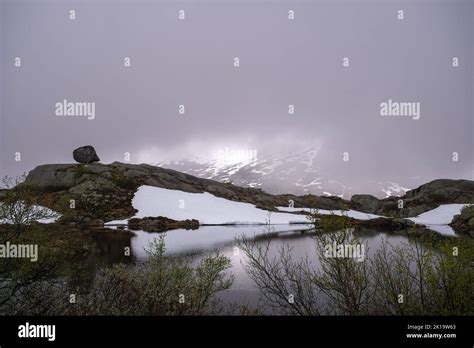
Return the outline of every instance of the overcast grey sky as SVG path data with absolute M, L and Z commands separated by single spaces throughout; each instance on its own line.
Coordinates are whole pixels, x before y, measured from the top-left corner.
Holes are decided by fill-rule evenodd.
M 344 171 L 358 180 L 369 176 L 384 179 L 392 177 L 420 177 L 420 182 L 443 177 L 473 179 L 473 65 L 474 1 L 435 1 L 158 1 L 48 1 L 0 0 L 1 39 L 0 43 L 1 151 L 1 174 L 13 175 L 30 170 L 39 164 L 72 162 L 72 150 L 80 145 L 94 144 L 103 162 L 123 161 L 123 152 L 131 152 L 132 162 L 147 160 L 154 162 L 193 156 L 206 157 L 211 150 L 227 147 L 232 148 L 280 151 L 289 147 L 319 147 L 318 164 L 328 172 Z M 405 117 L 381 117 L 379 104 L 389 100 L 421 103 L 420 120 Z M 57 117 L 54 105 L 64 99 L 74 102 L 95 102 L 96 113 L 94 121 L 83 117 Z M 342 163 L 342 152 L 350 152 L 350 163 Z M 240 57 L 240 68 L 233 67 L 233 57 Z M 178 115 L 179 104 L 185 105 L 186 115 Z M 295 115 L 288 115 L 288 104 L 295 105 Z M 185 9 L 185 20 L 178 20 L 179 9 Z M 124 67 L 124 57 L 131 57 L 131 67 Z M 459 57 L 459 67 L 452 67 L 452 57 Z M 452 162 L 452 152 L 459 152 L 459 162 Z M 288 20 L 288 10 L 294 10 L 295 20 Z M 77 11 L 75 20 L 69 18 L 70 9 Z M 22 154 L 21 162 L 14 161 L 16 151 Z M 404 20 L 397 19 L 399 9 L 404 10 Z M 21 57 L 21 67 L 15 67 L 15 57 Z M 343 57 L 349 57 L 349 67 L 343 67 Z

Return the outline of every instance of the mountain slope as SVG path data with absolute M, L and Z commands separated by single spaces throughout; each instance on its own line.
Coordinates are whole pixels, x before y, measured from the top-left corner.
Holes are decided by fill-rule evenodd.
M 229 156 L 223 160 L 219 157 L 212 160 L 202 161 L 194 160 L 184 160 L 155 163 L 160 167 L 171 169 L 196 176 L 221 182 L 231 182 L 235 185 L 243 187 L 261 188 L 267 192 L 274 194 L 283 194 L 288 193 L 296 195 L 304 195 L 311 194 L 321 196 L 335 196 L 348 199 L 356 192 L 352 186 L 344 181 L 348 180 L 330 173 L 323 172 L 318 164 L 318 149 L 311 148 L 304 150 L 278 154 L 270 153 L 259 153 L 258 157 Z M 404 195 L 409 189 L 392 181 L 384 181 L 370 180 L 369 184 L 365 186 L 364 192 L 383 198 L 394 196 Z

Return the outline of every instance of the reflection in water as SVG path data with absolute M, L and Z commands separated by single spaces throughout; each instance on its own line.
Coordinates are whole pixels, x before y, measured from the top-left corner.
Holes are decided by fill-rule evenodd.
M 243 235 L 248 238 L 260 235 L 264 235 L 267 231 L 260 225 L 246 225 L 242 226 L 205 226 L 201 227 L 197 230 L 190 230 L 180 229 L 167 232 L 165 239 L 166 246 L 168 254 L 179 255 L 186 255 L 199 254 L 205 252 L 220 251 L 226 247 L 235 245 L 235 238 Z M 159 233 L 151 233 L 143 231 L 133 231 L 136 236 L 132 238 L 131 243 L 133 254 L 139 259 L 145 258 L 146 254 L 145 250 L 148 246 L 150 241 L 160 235 Z M 271 231 L 275 237 L 288 233 L 292 233 L 295 231 L 309 230 L 309 225 L 275 225 Z
M 277 257 L 279 249 L 284 246 L 289 245 L 292 249 L 292 254 L 295 260 L 307 256 L 315 268 L 320 268 L 320 262 L 317 250 L 317 241 L 314 237 L 316 233 L 309 225 L 274 225 L 270 227 L 259 225 L 242 225 L 238 226 L 204 226 L 194 230 L 181 229 L 168 231 L 165 235 L 166 254 L 177 257 L 188 257 L 194 265 L 207 256 L 218 252 L 231 260 L 231 267 L 226 271 L 234 276 L 234 282 L 231 289 L 219 293 L 218 297 L 226 303 L 246 304 L 254 307 L 258 305 L 262 294 L 253 281 L 245 271 L 246 257 L 242 251 L 238 249 L 237 239 L 243 237 L 257 243 L 265 243 L 270 239 L 269 257 Z M 147 257 L 146 251 L 150 242 L 164 234 L 141 231 L 131 231 L 115 229 L 101 229 L 89 231 L 93 241 L 92 251 L 86 261 L 82 263 L 81 268 L 88 274 L 87 279 L 91 282 L 98 269 L 118 263 L 130 263 L 143 262 Z M 359 228 L 355 233 L 362 243 L 366 245 L 365 256 L 370 259 L 380 249 L 383 239 L 395 247 L 408 239 L 404 232 L 384 232 L 371 228 Z
M 93 231 L 92 236 L 94 243 L 91 254 L 87 261 L 88 264 L 96 271 L 104 266 L 116 263 L 128 263 L 134 260 L 130 256 L 134 253 L 130 251 L 130 255 L 126 255 L 127 249 L 131 247 L 131 239 L 134 235 L 131 232 L 123 230 L 113 230 L 104 229 Z
M 295 225 L 278 225 L 272 226 L 270 234 L 266 226 L 245 226 L 207 226 L 201 227 L 197 230 L 174 230 L 166 233 L 165 242 L 168 254 L 179 257 L 190 257 L 194 263 L 211 254 L 218 252 L 231 260 L 231 268 L 227 271 L 234 275 L 235 279 L 232 288 L 218 295 L 224 302 L 257 305 L 260 297 L 260 291 L 246 273 L 244 267 L 246 262 L 244 254 L 237 247 L 236 238 L 245 237 L 256 242 L 263 242 L 270 239 L 270 256 L 277 256 L 279 248 L 286 245 L 291 245 L 295 258 L 308 256 L 314 266 L 319 268 L 320 264 L 316 249 L 316 241 L 313 237 L 315 233 L 309 226 Z M 389 234 L 373 229 L 361 229 L 356 232 L 362 243 L 367 243 L 368 247 L 366 254 L 369 259 L 379 249 L 383 238 L 393 245 L 397 245 L 408 238 L 402 234 Z M 145 251 L 151 241 L 161 234 L 142 231 L 134 231 L 135 236 L 131 238 L 132 255 L 138 260 L 144 260 L 147 255 Z

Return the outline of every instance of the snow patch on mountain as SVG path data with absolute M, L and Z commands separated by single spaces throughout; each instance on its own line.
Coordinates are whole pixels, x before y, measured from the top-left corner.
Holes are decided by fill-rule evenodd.
M 408 218 L 412 221 L 419 224 L 430 225 L 446 225 L 450 223 L 453 219 L 454 215 L 460 214 L 462 209 L 469 204 L 445 204 L 419 215 L 419 216 L 412 218 Z
M 304 215 L 300 215 L 287 213 L 275 213 L 257 208 L 252 204 L 233 201 L 218 197 L 206 192 L 204 193 L 192 193 L 155 187 L 145 185 L 139 187 L 132 201 L 133 207 L 138 210 L 137 214 L 133 217 L 139 218 L 143 218 L 147 216 L 162 216 L 176 220 L 196 219 L 203 225 L 231 224 L 235 225 L 242 224 L 253 224 L 258 225 L 267 224 L 269 220 L 271 224 L 307 224 L 309 222 Z M 121 223 L 115 221 L 112 223 Z
M 379 183 L 381 190 L 386 196 L 386 198 L 390 197 L 391 196 L 402 196 L 411 189 L 403 187 L 396 183 L 392 182 L 387 182 L 385 183 Z

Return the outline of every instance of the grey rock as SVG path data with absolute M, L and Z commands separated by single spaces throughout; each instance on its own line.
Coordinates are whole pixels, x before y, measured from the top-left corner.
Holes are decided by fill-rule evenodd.
M 69 191 L 74 194 L 81 195 L 100 192 L 100 191 L 104 191 L 117 189 L 117 186 L 112 182 L 106 179 L 99 177 L 91 177 L 91 180 L 86 180 L 79 184 L 71 188 Z M 103 196 L 94 195 L 100 198 Z
M 86 146 L 80 147 L 74 150 L 73 153 L 73 157 L 77 162 L 85 164 L 89 164 L 91 163 L 100 161 L 100 160 L 93 146 L 88 145 Z
M 68 171 L 69 167 L 70 169 L 76 166 L 72 164 L 50 164 L 46 165 L 41 165 L 30 171 L 24 183 L 34 186 L 38 186 L 44 188 L 69 188 L 75 186 L 78 182 L 77 177 L 72 171 Z
M 474 203 L 474 181 L 464 180 L 438 179 L 423 185 L 415 189 L 408 191 L 404 196 L 398 197 L 391 197 L 380 200 L 370 195 L 354 195 L 351 199 L 354 209 L 364 212 L 387 216 L 400 217 L 413 217 L 436 208 L 441 204 L 464 203 Z M 398 208 L 398 200 L 403 200 L 403 209 Z
M 359 195 L 353 195 L 351 199 L 352 204 L 353 203 L 361 210 L 368 213 L 374 213 L 378 210 L 379 206 L 379 200 L 375 197 L 371 195 L 361 194 Z
M 461 214 L 455 215 L 451 223 L 449 224 L 456 232 L 471 235 L 469 236 L 474 237 L 474 206 L 466 206 L 461 212 Z

